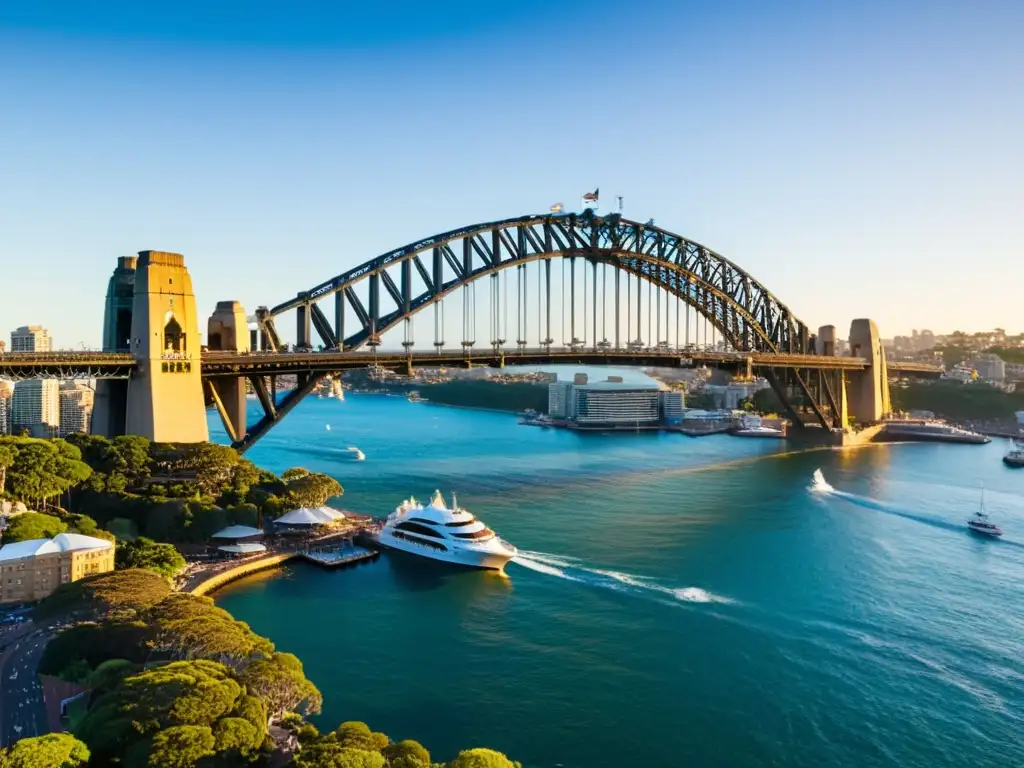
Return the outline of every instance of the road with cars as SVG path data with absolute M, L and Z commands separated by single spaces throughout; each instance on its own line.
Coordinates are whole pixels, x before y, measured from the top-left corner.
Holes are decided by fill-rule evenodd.
M 46 627 L 37 627 L 29 620 L 16 625 L 5 625 L 0 632 L 0 745 L 6 746 L 20 739 L 42 735 L 49 731 L 41 684 L 38 675 L 38 666 L 47 643 L 51 636 Z

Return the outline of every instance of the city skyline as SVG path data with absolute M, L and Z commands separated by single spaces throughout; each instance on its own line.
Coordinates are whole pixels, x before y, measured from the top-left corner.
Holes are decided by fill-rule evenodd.
M 0 197 L 0 262 L 45 265 L 46 289 L 12 292 L 0 313 L 6 331 L 31 322 L 51 329 L 57 347 L 100 346 L 105 285 L 116 257 L 151 247 L 184 253 L 192 273 L 202 318 L 221 300 L 238 299 L 251 313 L 391 249 L 469 223 L 544 211 L 600 186 L 603 213 L 623 194 L 626 217 L 656 223 L 706 245 L 751 272 L 812 328 L 833 323 L 843 335 L 853 317 L 871 316 L 887 339 L 926 327 L 939 334 L 1010 326 L 1020 268 L 1013 224 L 1024 203 L 1022 183 L 1012 172 L 1024 159 L 1017 135 L 1024 115 L 1010 94 L 1024 58 L 1018 46 L 1024 11 L 1009 7 L 982 14 L 947 3 L 932 5 L 928 17 L 873 2 L 839 12 L 797 2 L 777 9 L 650 3 L 625 15 L 600 0 L 592 3 L 524 4 L 508 9 L 402 4 L 386 17 L 371 8 L 331 12 L 303 4 L 285 21 L 257 2 L 242 17 L 185 3 L 175 10 L 139 11 L 118 2 L 86 20 L 66 2 L 6 11 L 0 19 L 0 66 L 21 76 L 0 83 L 0 95 L 17 119 L 0 128 L 0 139 L 15 148 Z M 630 20 L 614 27 L 617 52 L 606 52 L 609 14 Z

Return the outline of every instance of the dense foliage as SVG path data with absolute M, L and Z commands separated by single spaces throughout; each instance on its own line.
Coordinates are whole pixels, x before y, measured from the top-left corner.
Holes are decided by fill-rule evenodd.
M 165 579 L 153 571 L 145 569 L 129 569 L 98 574 L 60 585 L 52 594 L 42 600 L 36 608 L 36 614 L 42 618 L 66 613 L 82 618 L 95 619 L 112 615 L 120 616 L 133 615 L 146 608 L 158 603 L 170 594 L 170 587 Z
M 994 387 L 978 382 L 965 384 L 955 381 L 944 380 L 931 383 L 910 383 L 905 388 L 893 387 L 891 393 L 893 411 L 927 410 L 934 412 L 937 416 L 956 421 L 1013 420 L 1015 411 L 1024 409 L 1024 392 L 1007 393 Z
M 46 507 L 50 501 L 87 480 L 92 473 L 90 466 L 82 460 L 81 451 L 74 445 L 62 439 L 42 439 L 6 436 L 0 438 L 0 463 L 4 468 L 1 478 L 0 493 L 13 499 L 22 501 L 31 507 L 39 509 Z
M 226 758 L 250 758 L 262 748 L 266 732 L 265 708 L 235 678 L 229 668 L 217 662 L 202 660 L 187 660 L 161 665 L 125 678 L 117 687 L 98 698 L 76 730 L 76 735 L 89 746 L 95 760 L 111 762 L 121 758 L 130 764 L 177 768 L 188 768 L 203 758 L 218 754 Z
M 69 734 L 52 733 L 37 737 L 21 739 L 5 749 L 0 750 L 0 768 L 74 768 L 85 765 L 91 756 L 85 744 Z
M 147 569 L 166 577 L 170 578 L 181 572 L 186 566 L 186 561 L 173 545 L 165 543 L 159 543 L 143 536 L 132 541 L 123 541 L 118 543 L 115 554 L 116 567 L 120 569 L 129 569 L 134 568 Z

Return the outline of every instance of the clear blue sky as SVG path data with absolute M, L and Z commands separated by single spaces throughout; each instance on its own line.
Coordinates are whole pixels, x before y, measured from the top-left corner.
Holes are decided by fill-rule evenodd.
M 873 316 L 886 337 L 915 328 L 1023 330 L 1024 248 L 1024 4 L 1017 2 L 633 2 L 386 2 L 194 2 L 38 0 L 0 7 L 0 325 L 4 331 L 29 322 L 49 326 L 60 346 L 99 344 L 104 287 L 117 255 L 152 248 L 185 253 L 204 317 L 219 298 L 271 305 L 384 251 L 456 226 L 546 210 L 556 200 L 576 207 L 581 193 L 600 185 L 603 200 L 624 194 L 626 212 L 702 242 L 748 269 L 812 326 L 832 322 L 844 331 L 853 316 Z

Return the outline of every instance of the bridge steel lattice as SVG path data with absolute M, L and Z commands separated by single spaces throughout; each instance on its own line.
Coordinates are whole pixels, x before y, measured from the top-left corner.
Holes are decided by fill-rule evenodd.
M 462 346 L 468 359 L 476 342 L 475 324 L 465 318 L 476 311 L 475 293 L 466 293 L 484 278 L 491 278 L 491 344 L 496 358 L 505 347 L 508 325 L 493 316 L 503 297 L 497 274 L 515 269 L 516 349 L 527 350 L 527 317 L 536 317 L 539 348 L 553 354 L 552 263 L 562 260 L 562 315 L 568 287 L 569 326 L 563 343 L 572 351 L 638 349 L 668 348 L 661 331 L 662 318 L 668 338 L 670 296 L 704 318 L 732 352 L 758 354 L 757 370 L 766 377 L 791 417 L 803 424 L 808 416 L 825 428 L 843 427 L 843 371 L 826 365 L 771 365 L 772 359 L 815 354 L 815 338 L 789 308 L 742 268 L 706 247 L 657 226 L 588 211 L 581 214 L 527 216 L 456 229 L 392 250 L 271 308 L 261 307 L 256 312 L 263 351 L 283 348 L 276 322 L 285 312 L 296 312 L 295 350 L 312 350 L 315 332 L 325 350 L 346 353 L 380 346 L 382 335 L 405 322 L 407 354 L 413 345 L 408 320 L 426 308 L 434 306 L 435 348 L 444 347 L 443 310 L 439 320 L 439 305 L 462 288 L 465 304 Z M 239 448 L 251 444 L 316 384 L 312 374 L 300 377 L 298 388 L 277 407 L 252 377 L 266 414 L 239 442 Z M 598 314 L 605 334 L 610 314 L 613 339 L 598 340 Z M 578 263 L 583 263 L 583 296 L 577 287 Z M 332 318 L 318 303 L 333 297 Z M 647 312 L 642 311 L 643 284 L 648 286 Z M 622 339 L 623 324 L 629 337 L 634 326 L 638 340 Z M 537 263 L 532 287 L 526 265 Z M 583 302 L 583 325 L 578 324 L 578 304 Z M 646 319 L 648 343 L 639 340 Z M 591 328 L 587 328 L 587 303 L 591 303 Z M 679 342 L 679 314 L 676 306 L 676 338 Z M 664 319 L 661 307 L 661 294 L 666 294 Z M 564 263 L 569 262 L 568 286 L 564 274 Z M 590 331 L 591 343 L 578 341 Z M 586 286 L 588 266 L 591 273 L 590 290 Z M 650 327 L 656 314 L 658 332 Z M 613 271 L 610 292 L 607 270 Z M 505 286 L 505 314 L 509 305 Z

